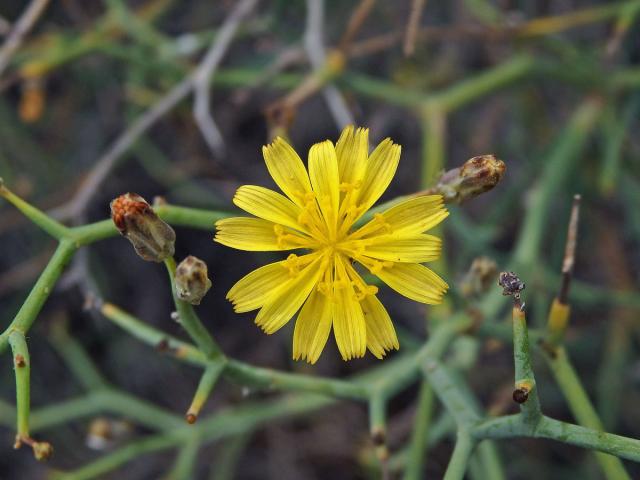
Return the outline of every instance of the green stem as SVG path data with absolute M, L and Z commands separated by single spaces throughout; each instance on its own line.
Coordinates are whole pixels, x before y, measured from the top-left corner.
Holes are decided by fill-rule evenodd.
M 463 430 L 458 432 L 455 447 L 444 477 L 444 480 L 462 480 L 466 473 L 471 455 L 476 444 L 476 442 L 472 436 L 466 431 Z
M 535 69 L 535 60 L 528 55 L 518 55 L 479 74 L 456 83 L 447 89 L 432 96 L 427 102 L 437 105 L 447 113 L 458 109 L 477 99 L 525 77 Z
M 224 373 L 225 377 L 236 383 L 255 388 L 264 388 L 268 389 L 307 392 L 311 392 L 324 395 L 359 400 L 365 400 L 369 398 L 367 389 L 362 385 L 343 380 L 282 372 L 266 368 L 257 367 L 229 358 Z
M 413 425 L 413 429 L 404 476 L 404 480 L 418 480 L 423 478 L 423 469 L 426 455 L 428 435 L 434 408 L 434 392 L 428 382 L 423 381 L 421 385 L 418 400 L 418 404 Z
M 186 417 L 188 423 L 194 423 L 206 401 L 210 395 L 225 366 L 223 360 L 207 366 L 201 378 L 188 411 Z
M 47 233 L 57 239 L 61 241 L 66 238 L 72 238 L 71 229 L 58 222 L 43 212 L 16 195 L 4 186 L 0 177 L 0 196 L 4 198 L 13 205 L 35 224 Z
M 17 423 L 17 439 L 29 438 L 30 393 L 30 359 L 27 345 L 24 334 L 16 330 L 9 335 L 9 341 L 13 355 L 13 361 L 15 373 L 16 389 Z
M 386 419 L 387 399 L 383 394 L 379 393 L 374 395 L 373 395 L 369 401 L 369 414 L 370 434 L 374 443 L 378 446 L 386 444 Z
M 223 357 L 221 350 L 215 342 L 210 334 L 201 322 L 192 305 L 179 299 L 176 292 L 175 283 L 175 277 L 176 263 L 173 257 L 170 257 L 164 261 L 169 274 L 172 294 L 177 311 L 180 323 L 207 358 L 212 359 Z
M 528 424 L 526 424 L 522 415 L 511 415 L 496 418 L 479 423 L 471 429 L 472 435 L 478 439 L 501 439 L 523 437 L 545 438 L 589 449 L 607 453 L 640 463 L 640 440 L 615 435 L 560 421 L 543 416 L 540 421 L 536 430 L 533 435 Z
M 247 445 L 250 441 L 252 436 L 252 431 L 249 430 L 226 440 L 221 446 L 216 456 L 216 462 L 211 465 L 211 469 L 210 480 L 232 480 L 237 478 L 236 469 L 241 456 Z
M 527 213 L 520 231 L 514 253 L 512 263 L 517 266 L 529 266 L 533 265 L 538 255 L 545 223 L 548 219 L 548 213 L 551 202 L 557 198 L 557 193 L 570 174 L 581 152 L 589 137 L 590 132 L 596 124 L 603 106 L 601 100 L 594 98 L 589 98 L 578 106 L 564 130 L 559 134 L 555 145 L 547 156 L 544 169 L 538 181 L 528 206 Z
M 54 287 L 64 268 L 71 258 L 76 250 L 73 242 L 66 240 L 62 240 L 25 301 L 22 305 L 12 322 L 0 336 L 0 353 L 6 349 L 10 333 L 14 331 L 20 331 L 25 335 L 35 320 Z
M 513 338 L 515 373 L 515 387 L 516 391 L 520 391 L 524 397 L 524 401 L 521 403 L 520 407 L 525 423 L 530 426 L 531 430 L 535 431 L 536 426 L 542 415 L 540 406 L 535 378 L 531 362 L 530 349 L 525 312 L 517 305 L 513 307 Z
M 197 435 L 193 435 L 185 440 L 184 444 L 180 448 L 173 467 L 169 473 L 165 478 L 165 480 L 180 480 L 193 478 L 193 472 L 197 457 L 201 444 L 201 439 Z
M 135 338 L 164 352 L 170 353 L 177 358 L 191 364 L 201 366 L 206 366 L 210 362 L 203 353 L 191 344 L 178 339 L 155 328 L 110 303 L 104 303 L 100 309 L 103 315 Z
M 85 351 L 77 341 L 68 334 L 64 321 L 57 321 L 51 329 L 49 339 L 56 350 L 62 357 L 66 365 L 87 391 L 97 391 L 107 386 L 107 382 Z
M 600 431 L 604 430 L 602 423 L 581 382 L 570 360 L 564 347 L 560 346 L 551 352 L 544 351 L 546 361 L 576 420 L 580 425 Z M 620 460 L 613 456 L 596 452 L 597 459 L 607 479 L 626 479 L 630 478 Z
M 483 478 L 494 480 L 505 480 L 506 476 L 501 462 L 497 447 L 494 441 L 490 440 L 484 440 L 479 443 L 477 452 L 484 469 L 484 474 Z
M 425 360 L 423 364 L 423 370 L 425 375 L 441 402 L 453 417 L 460 428 L 464 428 L 472 426 L 480 421 L 480 417 L 472 406 L 473 401 L 467 397 L 465 393 L 455 382 L 448 368 L 435 358 L 430 357 Z

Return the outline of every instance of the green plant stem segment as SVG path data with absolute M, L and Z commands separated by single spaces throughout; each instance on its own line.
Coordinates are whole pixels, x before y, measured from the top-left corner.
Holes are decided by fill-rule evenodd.
M 572 413 L 580 425 L 600 431 L 604 430 L 602 423 L 595 409 L 581 383 L 564 347 L 560 346 L 552 351 L 542 350 L 548 365 Z M 621 461 L 614 456 L 602 453 L 596 452 L 597 460 L 607 479 L 611 480 L 626 479 L 630 478 Z
M 422 472 L 425 462 L 427 448 L 428 434 L 434 407 L 434 392 L 428 382 L 423 381 L 420 388 L 420 392 L 418 398 L 418 403 L 408 455 L 404 476 L 404 480 L 418 480 L 423 478 Z
M 514 399 L 520 403 L 520 407 L 525 423 L 530 426 L 531 430 L 535 431 L 537 424 L 541 417 L 541 412 L 536 383 L 532 366 L 525 311 L 520 307 L 519 302 L 512 308 L 513 322 L 514 354 L 515 376 L 515 386 Z
M 216 362 L 208 366 L 205 370 L 202 376 L 190 406 L 186 415 L 187 422 L 191 424 L 195 422 L 201 410 L 212 391 L 224 368 L 224 362 Z
M 61 241 L 55 252 L 11 323 L 0 336 L 0 354 L 6 349 L 9 337 L 14 330 L 26 334 L 35 320 L 53 289 L 65 266 L 69 262 L 76 250 L 75 246 L 73 242 L 65 239 Z
M 23 333 L 16 330 L 9 335 L 9 341 L 13 355 L 13 363 L 15 372 L 16 390 L 17 420 L 17 445 L 19 445 L 19 441 L 29 437 L 30 396 L 30 359 L 27 344 Z
M 477 442 L 468 432 L 462 430 L 458 432 L 455 447 L 444 477 L 444 480 L 463 480 L 465 475 L 470 458 Z

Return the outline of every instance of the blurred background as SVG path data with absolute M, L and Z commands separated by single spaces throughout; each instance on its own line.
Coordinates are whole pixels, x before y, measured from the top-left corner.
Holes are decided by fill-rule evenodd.
M 261 147 L 277 134 L 287 136 L 303 158 L 311 144 L 327 138 L 336 140 L 344 124 L 368 126 L 373 145 L 388 136 L 403 147 L 399 171 L 383 200 L 431 187 L 443 172 L 479 154 L 494 154 L 507 163 L 506 177 L 495 189 L 453 210 L 444 227 L 446 260 L 436 267 L 452 287 L 449 307 L 426 308 L 385 289 L 380 292 L 405 345 L 426 339 L 425 317 L 437 315 L 438 308 L 469 309 L 501 294 L 493 278 L 488 289 L 469 299 L 467 271 L 476 256 L 489 256 L 501 269 L 514 268 L 527 285 L 524 295 L 532 327 L 543 327 L 559 283 L 572 195 L 582 194 L 582 211 L 571 300 L 573 309 L 566 345 L 608 431 L 640 438 L 639 284 L 640 267 L 640 66 L 640 2 L 514 0 L 290 1 L 114 0 L 94 1 L 3 1 L 0 10 L 0 175 L 16 194 L 71 225 L 106 219 L 110 200 L 124 192 L 137 192 L 149 201 L 160 195 L 171 204 L 232 211 L 231 196 L 241 184 L 273 185 L 262 160 Z M 145 346 L 86 306 L 87 294 L 109 301 L 172 335 L 185 336 L 171 316 L 172 304 L 163 266 L 141 261 L 122 238 L 112 238 L 83 250 L 68 268 L 28 336 L 32 362 L 32 402 L 34 411 L 76 397 L 83 392 L 59 353 L 61 329 L 77 340 L 111 385 L 181 416 L 189 403 L 201 372 Z M 201 448 L 192 478 L 234 478 L 323 479 L 380 478 L 380 468 L 369 437 L 366 408 L 356 403 L 344 402 L 295 419 L 273 422 Z M 371 355 L 345 364 L 331 339 L 316 366 L 291 361 L 292 324 L 268 338 L 253 323 L 253 314 L 234 314 L 224 294 L 245 273 L 281 255 L 238 252 L 213 243 L 211 231 L 177 228 L 177 259 L 193 253 L 207 262 L 214 286 L 197 311 L 227 354 L 251 364 L 339 378 L 379 364 Z M 51 469 L 72 471 L 118 446 L 144 438 L 151 430 L 113 415 L 91 416 L 60 423 L 35 434 L 54 443 L 56 454 L 48 463 L 37 463 L 28 449 L 13 451 L 14 379 L 9 354 L 0 364 L 0 479 L 45 479 Z M 5 202 L 0 202 L 0 320 L 9 323 L 56 247 L 54 242 Z M 511 345 L 489 334 L 456 340 L 448 359 L 462 371 L 484 408 L 492 414 L 514 413 Z M 603 478 L 590 452 L 552 442 L 528 439 L 498 443 L 508 479 Z M 412 385 L 389 403 L 388 436 L 390 478 L 402 477 L 402 453 L 411 437 L 419 387 Z M 171 469 L 175 453 L 161 452 L 139 458 L 103 478 L 157 479 Z M 574 421 L 541 358 L 534 359 L 543 408 L 549 416 Z M 222 381 L 207 404 L 203 414 L 275 395 L 251 392 Z M 429 450 L 423 478 L 441 478 L 452 450 L 452 428 Z M 108 423 L 114 432 L 107 445 L 86 440 L 97 420 Z M 33 11 L 21 38 L 15 38 L 15 26 L 28 7 Z M 627 464 L 631 477 L 640 478 L 640 466 Z M 490 321 L 502 323 L 505 311 L 498 308 Z M 437 404 L 434 418 L 444 415 Z

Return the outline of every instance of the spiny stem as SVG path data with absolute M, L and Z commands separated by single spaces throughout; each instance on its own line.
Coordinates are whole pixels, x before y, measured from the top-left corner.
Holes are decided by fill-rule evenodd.
M 175 283 L 175 277 L 176 263 L 173 257 L 169 257 L 164 262 L 168 270 L 172 292 L 180 323 L 205 355 L 210 359 L 219 358 L 223 355 L 220 349 L 213 339 L 213 338 L 201 322 L 194 310 L 192 305 L 179 299 L 176 292 Z

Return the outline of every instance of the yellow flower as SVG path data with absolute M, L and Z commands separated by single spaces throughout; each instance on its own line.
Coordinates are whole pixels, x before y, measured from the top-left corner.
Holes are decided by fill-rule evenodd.
M 343 360 L 364 356 L 367 349 L 379 359 L 389 350 L 400 348 L 390 316 L 377 297 L 378 288 L 365 282 L 354 266 L 355 261 L 400 294 L 416 301 L 428 304 L 439 304 L 449 285 L 421 263 L 438 259 L 441 249 L 441 239 L 424 233 L 448 216 L 440 195 L 420 196 L 405 200 L 382 213 L 375 214 L 369 222 L 358 228 L 353 226 L 381 196 L 393 178 L 399 161 L 401 147 L 387 138 L 368 155 L 368 130 L 349 126 L 342 133 L 336 145 L 329 140 L 313 145 L 309 152 L 308 172 L 299 156 L 285 140 L 278 138 L 270 145 L 262 147 L 269 173 L 286 196 L 260 186 L 246 185 L 239 188 L 234 198 L 235 205 L 258 218 L 246 217 L 224 219 L 217 222 L 216 241 L 233 248 L 250 251 L 302 250 L 284 260 L 266 265 L 248 274 L 234 285 L 227 294 L 237 313 L 259 309 L 255 322 L 269 335 L 282 327 L 299 311 L 294 329 L 293 358 L 316 363 L 327 341 L 332 327 Z

